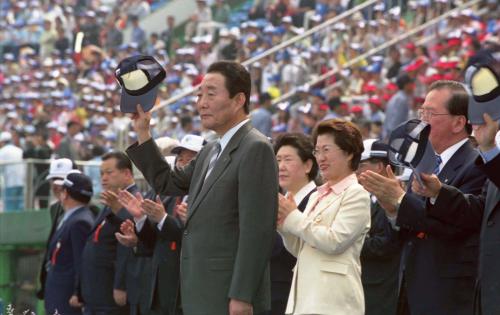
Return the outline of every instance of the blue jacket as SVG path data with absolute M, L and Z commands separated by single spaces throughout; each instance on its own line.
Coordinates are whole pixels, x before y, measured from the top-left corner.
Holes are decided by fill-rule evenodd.
M 77 289 L 79 285 L 83 249 L 87 238 L 90 233 L 93 221 L 93 217 L 92 213 L 88 207 L 84 206 L 76 210 L 70 215 L 62 225 L 52 236 L 49 243 L 46 262 L 47 274 L 45 285 L 45 306 L 47 314 L 54 314 L 57 308 L 58 314 L 81 314 L 81 310 L 69 306 L 69 300 L 71 296 L 77 294 Z

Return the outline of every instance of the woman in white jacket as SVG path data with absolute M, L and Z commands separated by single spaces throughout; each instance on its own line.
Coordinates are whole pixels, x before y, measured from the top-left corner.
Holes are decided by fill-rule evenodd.
M 287 306 L 286 314 L 306 315 L 315 314 L 350 315 L 364 315 L 364 299 L 361 278 L 360 254 L 365 236 L 370 226 L 370 194 L 358 184 L 355 174 L 363 148 L 362 137 L 355 125 L 344 120 L 332 119 L 320 123 L 313 132 L 313 140 L 315 144 L 314 154 L 318 163 L 321 174 L 325 183 L 312 195 L 304 212 L 298 210 L 292 195 L 279 195 L 278 231 L 282 235 L 285 246 L 297 259 Z

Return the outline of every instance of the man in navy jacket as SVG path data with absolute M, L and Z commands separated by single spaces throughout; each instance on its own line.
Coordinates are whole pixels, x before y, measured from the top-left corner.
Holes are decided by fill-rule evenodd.
M 83 249 L 87 238 L 90 233 L 93 221 L 93 215 L 88 206 L 93 193 L 91 178 L 75 170 L 70 172 L 65 178 L 58 198 L 64 210 L 63 216 L 49 242 L 47 257 L 45 264 L 47 275 L 45 285 L 45 308 L 47 314 L 81 314 L 81 305 L 77 296 L 80 278 Z

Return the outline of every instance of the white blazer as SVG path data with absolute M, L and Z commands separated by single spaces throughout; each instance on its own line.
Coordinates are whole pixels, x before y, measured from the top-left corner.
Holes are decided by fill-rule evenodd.
M 297 257 L 297 263 L 294 269 L 293 279 L 287 306 L 286 314 L 302 314 L 363 315 L 365 306 L 361 275 L 360 254 L 365 236 L 370 227 L 370 195 L 354 178 L 349 186 L 338 195 L 331 193 L 322 199 L 310 215 L 311 209 L 316 203 L 318 199 L 318 191 L 312 194 L 303 214 L 297 209 L 290 213 L 279 230 L 288 251 Z

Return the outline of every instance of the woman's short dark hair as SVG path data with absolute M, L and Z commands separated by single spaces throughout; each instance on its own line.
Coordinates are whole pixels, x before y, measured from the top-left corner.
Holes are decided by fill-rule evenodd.
M 317 162 L 312 152 L 314 148 L 312 141 L 310 137 L 304 134 L 298 133 L 286 133 L 277 137 L 274 147 L 275 154 L 277 154 L 280 148 L 284 146 L 290 146 L 296 149 L 299 156 L 303 163 L 305 163 L 309 160 L 313 161 L 312 162 L 312 166 L 310 172 L 308 173 L 308 177 L 310 181 L 315 179 L 318 173 L 318 167 Z
M 361 132 L 356 125 L 348 121 L 340 119 L 331 119 L 320 122 L 313 131 L 313 141 L 315 146 L 319 135 L 327 134 L 332 136 L 336 145 L 343 151 L 348 154 L 352 154 L 352 159 L 350 163 L 350 168 L 354 171 L 358 169 L 358 168 L 362 153 L 364 149 Z
M 236 62 L 230 61 L 219 61 L 210 65 L 206 73 L 218 73 L 225 77 L 225 87 L 228 91 L 231 98 L 232 98 L 239 93 L 243 93 L 245 97 L 244 109 L 246 114 L 250 113 L 249 112 L 249 106 L 251 87 L 251 80 L 250 73 L 246 70 L 244 66 Z

